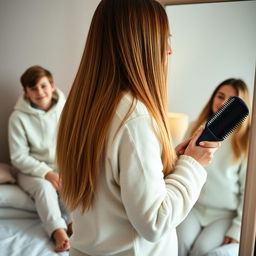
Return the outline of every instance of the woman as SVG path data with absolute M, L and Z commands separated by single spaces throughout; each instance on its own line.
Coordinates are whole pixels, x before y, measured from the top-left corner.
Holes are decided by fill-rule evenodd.
M 243 205 L 244 185 L 245 181 L 247 157 L 249 140 L 248 138 L 251 119 L 250 115 L 228 138 L 223 141 L 220 149 L 216 154 L 211 164 L 206 167 L 208 176 L 199 198 L 196 204 L 184 222 L 177 228 L 179 243 L 179 256 L 192 255 L 207 255 L 211 251 L 211 255 L 215 255 L 213 249 L 218 248 L 218 255 L 237 255 L 240 235 L 241 224 Z M 203 124 L 226 103 L 230 97 L 237 96 L 243 99 L 250 109 L 250 103 L 249 92 L 245 82 L 239 79 L 231 78 L 220 83 L 214 91 L 205 107 L 203 109 L 196 121 L 191 124 L 187 134 L 192 134 L 199 126 Z M 221 245 L 231 245 L 219 248 Z
M 172 52 L 168 44 L 169 30 L 167 17 L 163 7 L 155 0 L 102 0 L 97 8 L 93 17 L 80 66 L 63 111 L 59 129 L 57 151 L 57 160 L 62 182 L 62 199 L 72 212 L 73 226 L 70 255 L 130 255 L 177 255 L 177 241 L 175 228 L 187 214 L 198 197 L 207 176 L 203 167 L 210 162 L 219 143 L 206 141 L 204 147 L 196 147 L 194 143 L 203 130 L 199 129 L 193 137 L 179 146 L 177 150 L 183 154 L 176 162 L 176 154 L 172 146 L 166 119 L 167 94 L 166 86 L 167 55 Z

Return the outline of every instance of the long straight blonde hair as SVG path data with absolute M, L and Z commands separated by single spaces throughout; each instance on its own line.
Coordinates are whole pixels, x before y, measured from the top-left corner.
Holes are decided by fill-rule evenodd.
M 234 162 L 236 162 L 242 157 L 246 157 L 248 152 L 249 142 L 249 132 L 251 121 L 251 106 L 248 88 L 244 81 L 240 79 L 230 78 L 220 83 L 216 88 L 212 94 L 209 100 L 199 115 L 196 121 L 195 121 L 191 130 L 192 135 L 198 127 L 206 122 L 214 114 L 212 110 L 213 102 L 215 96 L 222 86 L 229 85 L 233 87 L 237 93 L 237 96 L 245 101 L 250 111 L 249 116 L 237 129 L 233 132 L 231 142 L 232 143 L 233 157 Z
M 95 11 L 89 31 L 84 51 L 78 71 L 62 113 L 59 127 L 57 143 L 57 162 L 62 182 L 61 196 L 68 209 L 73 210 L 80 206 L 83 212 L 92 207 L 97 185 L 97 179 L 100 174 L 99 164 L 104 155 L 104 150 L 108 136 L 109 128 L 120 100 L 125 92 L 130 92 L 134 98 L 134 103 L 138 100 L 144 103 L 152 117 L 156 121 L 158 128 L 157 134 L 162 146 L 163 174 L 168 175 L 172 171 L 176 158 L 172 145 L 166 117 L 167 107 L 166 67 L 169 31 L 168 20 L 164 8 L 157 2 L 153 0 L 102 0 Z

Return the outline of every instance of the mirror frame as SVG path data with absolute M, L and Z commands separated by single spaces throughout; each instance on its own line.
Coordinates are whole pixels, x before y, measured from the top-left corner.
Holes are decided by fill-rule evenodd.
M 256 70 L 255 68 L 254 83 L 253 99 L 252 110 L 252 119 L 249 140 L 250 141 L 248 159 L 247 171 L 245 187 L 244 200 L 243 212 L 242 221 L 240 242 L 239 249 L 239 256 L 253 256 L 254 254 L 255 239 L 256 227 L 256 204 L 254 196 L 256 195 L 256 188 L 255 184 L 256 178 L 256 119 Z M 205 3 L 230 2 L 243 2 L 243 0 L 158 0 L 163 6 L 174 5 L 194 4 Z M 256 1 L 254 0 L 246 0 L 249 1 Z

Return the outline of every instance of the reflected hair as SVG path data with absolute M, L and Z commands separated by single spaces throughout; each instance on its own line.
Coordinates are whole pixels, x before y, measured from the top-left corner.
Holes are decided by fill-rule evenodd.
M 127 114 L 121 125 L 122 126 L 139 99 L 146 106 L 152 118 L 152 123 L 156 121 L 157 127 L 155 133 L 161 143 L 162 151 L 161 157 L 163 165 L 163 173 L 166 177 L 174 168 L 176 157 L 171 142 L 171 138 L 167 122 L 167 99 L 166 76 L 166 65 L 169 31 L 168 18 L 162 5 L 154 0 L 102 0 L 94 13 L 80 65 L 62 113 L 59 128 L 57 142 L 57 163 L 62 183 L 61 197 L 70 211 L 80 207 L 83 212 L 92 208 L 97 186 L 97 178 L 101 175 L 100 164 L 104 156 L 110 126 L 120 100 L 125 93 L 129 92 L 134 99 Z
M 235 90 L 237 92 L 237 96 L 245 101 L 250 111 L 248 117 L 238 127 L 232 134 L 231 140 L 233 153 L 233 159 L 236 163 L 242 156 L 246 157 L 248 153 L 249 141 L 249 132 L 251 121 L 251 105 L 248 87 L 244 81 L 240 79 L 230 78 L 220 83 L 213 92 L 209 100 L 203 109 L 194 123 L 190 133 L 193 134 L 199 126 L 203 124 L 210 118 L 214 115 L 212 110 L 213 102 L 215 96 L 222 86 L 227 85 L 232 86 Z

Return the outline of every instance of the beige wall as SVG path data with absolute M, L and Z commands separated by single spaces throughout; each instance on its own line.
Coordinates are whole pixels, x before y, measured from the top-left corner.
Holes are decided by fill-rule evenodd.
M 8 150 L 7 131 L 8 118 L 18 97 L 22 91 L 19 81 L 20 76 L 28 66 L 39 64 L 52 71 L 57 86 L 67 94 L 69 90 L 80 61 L 92 15 L 100 0 L 46 0 L 42 1 L 36 0 L 0 0 L 0 100 L 1 104 L 0 113 L 1 128 L 0 133 L 0 162 L 9 162 Z M 182 62 L 185 58 L 178 54 L 183 53 L 182 44 L 178 41 L 182 33 L 190 32 L 179 27 L 177 19 L 183 17 L 179 11 L 180 5 L 167 11 L 170 17 L 173 36 L 172 40 L 174 53 L 171 57 L 171 72 L 170 93 L 176 97 L 170 100 L 170 110 L 180 112 L 188 113 L 192 120 L 209 96 L 209 87 L 214 87 L 218 81 L 230 76 L 238 76 L 244 78 L 251 89 L 254 73 L 254 65 L 244 65 L 233 70 L 225 70 L 229 73 L 217 78 L 211 76 L 217 74 L 215 69 L 205 69 L 210 65 L 204 65 L 204 73 L 194 73 L 195 65 L 191 65 L 194 69 L 186 69 L 192 71 L 192 78 L 185 72 L 176 69 L 183 67 Z M 240 2 L 231 4 L 238 6 L 239 14 L 246 13 L 238 20 L 238 24 L 244 23 L 249 19 L 253 19 L 252 26 L 246 26 L 246 29 L 236 26 L 236 34 L 238 30 L 251 35 L 250 39 L 245 40 L 251 44 L 244 47 L 240 42 L 244 37 L 239 37 L 231 42 L 237 44 L 233 55 L 240 60 L 236 63 L 240 65 L 242 60 L 255 62 L 255 49 L 250 54 L 249 47 L 255 47 L 255 14 L 255 1 L 242 6 Z M 191 96 L 195 90 L 193 84 L 197 83 L 202 82 L 199 92 L 192 97 Z M 186 13 L 183 22 L 195 22 L 195 18 L 189 19 Z M 185 41 L 187 52 L 191 43 L 192 38 L 189 39 L 190 44 L 181 37 L 181 41 Z M 204 26 L 199 18 L 197 27 Z M 218 58 L 224 66 L 224 60 L 222 56 Z M 233 69 L 235 61 L 233 61 L 229 66 Z M 201 40 L 205 42 L 207 37 L 203 36 Z M 193 46 L 190 53 L 196 52 Z M 230 13 L 224 24 L 230 19 Z M 249 71 L 252 75 L 246 75 Z M 224 50 L 225 55 L 228 50 Z
M 0 0 L 0 100 L 1 104 L 0 113 L 0 120 L 1 124 L 0 135 L 0 162 L 9 162 L 7 132 L 8 118 L 18 97 L 22 93 L 22 88 L 19 82 L 20 75 L 30 66 L 35 64 L 40 65 L 52 71 L 57 86 L 63 90 L 67 95 L 79 64 L 90 22 L 94 11 L 100 0 L 78 0 L 74 1 L 66 0 L 46 0 L 42 1 L 28 0 Z

